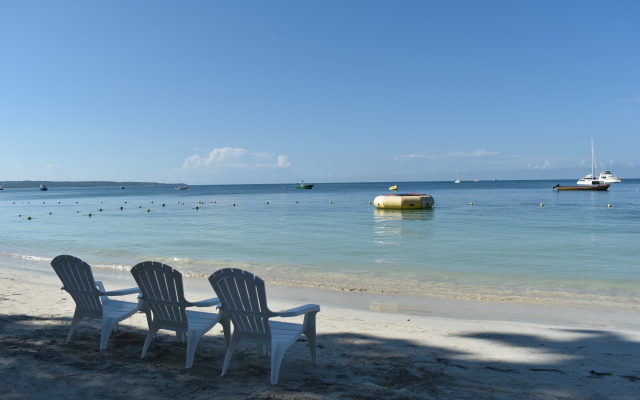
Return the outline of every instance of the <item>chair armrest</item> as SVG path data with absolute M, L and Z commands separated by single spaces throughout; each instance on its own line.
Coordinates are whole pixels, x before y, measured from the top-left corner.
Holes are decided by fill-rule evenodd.
M 308 304 L 303 306 L 275 313 L 280 317 L 293 317 L 320 311 L 320 306 L 316 304 Z
M 140 293 L 140 289 L 138 287 L 134 288 L 124 289 L 112 291 L 106 291 L 106 290 L 102 282 L 103 281 L 95 281 L 95 283 L 101 296 L 118 296 L 131 294 Z
M 217 297 L 215 298 L 199 301 L 194 303 L 190 303 L 191 306 L 200 307 L 208 307 L 217 306 L 221 304 L 220 300 Z
M 103 295 L 107 295 L 116 296 L 133 294 L 140 293 L 140 289 L 136 287 L 136 288 L 123 289 L 119 290 L 104 292 Z

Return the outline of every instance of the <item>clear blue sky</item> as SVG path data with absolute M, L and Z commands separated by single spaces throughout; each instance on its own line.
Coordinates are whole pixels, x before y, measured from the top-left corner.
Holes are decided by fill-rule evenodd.
M 590 141 L 593 137 L 597 161 L 624 178 L 640 178 L 640 1 L 605 0 L 523 1 L 502 0 L 338 1 L 16 1 L 0 0 L 0 180 L 109 180 L 179 182 L 197 184 L 325 182 L 453 180 L 458 166 L 461 179 L 546 179 L 577 178 L 590 172 Z

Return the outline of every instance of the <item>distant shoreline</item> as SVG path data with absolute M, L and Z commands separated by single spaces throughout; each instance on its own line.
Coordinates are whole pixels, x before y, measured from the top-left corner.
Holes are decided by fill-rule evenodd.
M 5 189 L 14 188 L 38 188 L 42 185 L 46 185 L 48 187 L 106 187 L 119 186 L 123 187 L 130 186 L 174 186 L 187 185 L 183 183 L 169 183 L 147 182 L 115 181 L 40 181 L 25 180 L 21 181 L 0 181 L 0 186 Z

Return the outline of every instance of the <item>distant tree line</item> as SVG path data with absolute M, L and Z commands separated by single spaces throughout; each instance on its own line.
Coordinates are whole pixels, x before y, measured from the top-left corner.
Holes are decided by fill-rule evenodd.
M 175 186 L 186 185 L 183 183 L 168 183 L 146 182 L 129 182 L 107 181 L 36 181 L 27 180 L 23 181 L 0 181 L 0 186 L 7 188 L 38 188 L 42 185 L 46 185 L 48 187 L 92 187 L 131 186 Z

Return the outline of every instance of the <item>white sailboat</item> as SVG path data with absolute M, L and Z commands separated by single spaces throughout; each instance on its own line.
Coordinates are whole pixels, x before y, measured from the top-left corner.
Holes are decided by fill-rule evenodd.
M 460 183 L 461 181 L 459 179 L 458 168 L 456 168 L 456 181 L 455 179 L 454 183 Z
M 595 160 L 593 143 L 593 139 L 591 139 L 591 173 L 586 175 L 578 180 L 577 183 L 579 185 L 598 185 L 603 184 L 595 177 L 597 169 Z
M 593 139 L 591 139 L 591 173 L 586 175 L 578 180 L 577 183 L 579 185 L 600 185 L 604 184 L 617 183 L 621 182 L 621 178 L 614 175 L 608 170 L 600 171 L 597 166 L 595 159 L 593 143 Z

